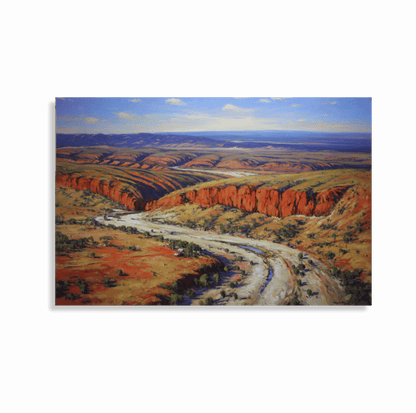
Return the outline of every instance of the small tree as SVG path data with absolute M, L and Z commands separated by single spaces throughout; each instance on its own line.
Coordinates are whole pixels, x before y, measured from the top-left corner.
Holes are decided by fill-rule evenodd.
M 238 299 L 238 294 L 236 293 L 234 293 L 234 299 Z
M 199 305 L 203 306 L 204 304 L 203 300 L 200 300 L 199 303 Z
M 229 288 L 235 288 L 236 286 L 234 282 L 230 282 L 229 286 L 231 287 Z
M 217 285 L 220 281 L 220 274 L 218 273 L 216 273 L 213 275 L 214 281 Z
M 93 251 L 91 254 L 90 252 L 90 257 L 95 258 L 95 254 Z
M 171 302 L 173 305 L 177 305 L 177 304 L 182 302 L 183 300 L 183 296 L 179 294 L 175 293 L 174 293 L 172 294 L 171 295 Z
M 207 297 L 205 301 L 205 305 L 213 305 L 214 301 L 212 297 Z
M 291 305 L 299 305 L 300 303 L 300 302 L 297 296 L 291 300 Z
M 225 298 L 226 294 L 224 290 L 223 289 L 220 293 L 222 298 Z
M 312 295 L 312 290 L 310 289 L 307 290 L 307 294 L 310 298 Z
M 200 286 L 203 287 L 207 287 L 209 285 L 209 281 L 208 276 L 207 274 L 203 274 L 200 278 L 199 281 Z
M 123 274 L 122 270 L 120 269 L 118 270 L 117 271 L 117 275 L 122 276 Z
M 303 256 L 304 255 L 300 252 L 298 255 L 299 260 L 302 260 Z

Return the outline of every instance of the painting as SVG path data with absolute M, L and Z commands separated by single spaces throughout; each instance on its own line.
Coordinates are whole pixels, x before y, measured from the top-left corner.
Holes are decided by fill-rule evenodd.
M 159 97 L 101 98 L 56 97 L 55 258 L 55 306 L 279 306 L 369 306 L 372 300 L 371 245 L 371 179 L 372 99 L 361 97 L 286 98 L 282 97 L 220 98 Z

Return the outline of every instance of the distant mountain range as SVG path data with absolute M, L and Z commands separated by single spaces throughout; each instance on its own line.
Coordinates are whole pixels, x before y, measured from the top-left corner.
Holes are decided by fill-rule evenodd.
M 225 142 L 204 137 L 171 135 L 145 133 L 131 134 L 61 134 L 57 133 L 56 138 L 57 148 L 64 147 L 100 146 L 127 147 L 135 148 L 144 147 L 171 147 L 171 148 L 184 146 L 197 147 L 221 147 Z
M 283 148 L 289 150 L 322 151 L 358 152 L 371 153 L 371 134 L 321 133 L 285 131 L 245 131 L 236 133 L 202 132 L 197 136 L 186 134 L 155 134 L 149 133 L 127 134 L 56 134 L 56 148 L 69 147 L 102 146 L 136 148 L 145 147 L 167 149 L 200 149 L 243 148 L 247 149 L 254 148 Z

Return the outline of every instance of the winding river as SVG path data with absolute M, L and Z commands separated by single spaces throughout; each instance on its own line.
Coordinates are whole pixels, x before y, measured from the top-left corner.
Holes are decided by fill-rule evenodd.
M 200 300 L 210 296 L 214 298 L 216 305 L 286 305 L 296 296 L 303 305 L 331 305 L 341 303 L 344 298 L 344 293 L 338 281 L 333 279 L 329 272 L 328 268 L 325 264 L 303 252 L 304 256 L 302 261 L 308 269 L 301 278 L 302 286 L 297 285 L 296 278 L 290 269 L 292 264 L 297 265 L 301 262 L 298 256 L 299 250 L 268 241 L 251 239 L 184 227 L 177 225 L 170 225 L 150 219 L 150 212 L 110 215 L 105 220 L 103 216 L 96 217 L 96 221 L 104 225 L 131 226 L 142 232 L 148 231 L 155 236 L 161 234 L 167 240 L 183 240 L 196 243 L 224 262 L 230 262 L 230 256 L 237 255 L 241 257 L 250 264 L 250 269 L 241 282 L 235 290 L 238 294 L 238 298 L 234 298 L 234 291 L 229 286 L 225 277 L 222 285 L 213 287 L 202 292 L 194 300 L 186 300 L 190 304 L 197 304 Z M 310 297 L 306 294 L 308 289 L 313 290 L 316 294 Z M 224 299 L 220 294 L 221 289 L 229 293 Z M 308 258 L 313 258 L 313 265 L 308 265 Z

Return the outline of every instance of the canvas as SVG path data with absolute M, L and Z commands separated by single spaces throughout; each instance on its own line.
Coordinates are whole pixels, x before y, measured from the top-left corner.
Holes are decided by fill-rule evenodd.
M 371 98 L 77 98 L 56 98 L 56 306 L 327 306 L 371 305 Z

